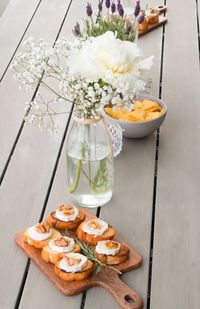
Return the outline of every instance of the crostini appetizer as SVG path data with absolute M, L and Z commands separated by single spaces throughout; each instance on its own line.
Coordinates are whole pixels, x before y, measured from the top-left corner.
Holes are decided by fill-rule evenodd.
M 25 242 L 32 246 L 36 248 L 42 248 L 47 245 L 50 240 L 57 238 L 60 234 L 59 232 L 51 228 L 47 222 L 45 221 L 44 221 L 26 229 L 24 233 Z
M 78 210 L 75 206 L 71 205 L 60 205 L 56 211 L 51 212 L 50 216 L 48 217 L 47 221 L 50 226 L 54 227 L 59 230 L 63 231 L 64 230 L 75 230 L 80 223 L 85 220 L 85 215 L 83 211 L 82 210 Z
M 109 225 L 104 221 L 99 219 L 91 219 L 91 220 L 84 222 L 81 223 L 78 228 L 76 232 L 77 238 L 81 241 L 86 242 L 90 245 L 94 246 L 99 242 L 97 241 L 104 240 L 112 239 L 115 235 L 115 231 L 113 227 Z
M 64 236 L 63 236 L 58 237 L 58 238 L 50 240 L 47 246 L 45 246 L 42 250 L 41 256 L 44 261 L 49 262 L 54 264 L 59 260 L 63 258 L 66 254 L 67 253 L 72 252 L 79 253 L 81 250 L 79 244 L 75 243 L 74 239 Z
M 129 250 L 128 246 L 121 244 L 118 242 L 111 240 L 107 240 L 103 241 L 99 241 L 95 249 L 95 254 L 97 259 L 102 263 L 109 265 L 117 265 L 125 261 L 129 258 L 130 248 Z
M 149 25 L 150 24 L 154 24 L 159 22 L 159 11 L 157 9 L 153 8 L 148 10 L 147 9 L 146 13 Z
M 88 261 L 87 257 L 79 253 L 67 253 L 64 258 L 56 262 L 54 270 L 55 270 L 55 274 L 65 281 L 75 281 L 73 280 L 79 281 L 89 277 L 93 269 L 93 264 L 89 259 Z

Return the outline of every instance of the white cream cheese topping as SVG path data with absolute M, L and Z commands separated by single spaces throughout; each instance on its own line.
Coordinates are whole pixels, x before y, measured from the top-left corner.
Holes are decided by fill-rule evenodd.
M 100 254 L 109 255 L 113 255 L 113 256 L 117 254 L 119 252 L 120 248 L 120 243 L 119 243 L 115 241 L 110 240 L 107 240 L 103 241 L 98 241 L 98 243 L 96 247 L 96 252 Z
M 73 239 L 65 236 L 61 238 L 64 238 L 68 244 L 67 246 L 62 246 L 56 245 L 56 241 L 60 239 L 60 237 L 54 240 L 50 240 L 48 246 L 49 244 L 50 249 L 56 252 L 62 253 L 66 253 L 72 251 L 74 249 L 75 243 Z
M 155 16 L 159 14 L 159 11 L 156 9 L 150 9 L 145 12 L 145 13 L 147 17 L 151 16 Z
M 104 221 L 99 219 L 91 219 L 83 224 L 83 231 L 91 235 L 98 236 L 102 235 L 108 228 L 108 224 Z
M 84 268 L 87 263 L 87 257 L 84 256 L 84 255 L 77 253 L 67 253 L 63 259 L 59 262 L 60 269 L 64 270 L 64 271 L 73 273 L 78 272 L 79 272 Z
M 36 225 L 34 226 L 33 226 L 29 228 L 28 228 L 27 232 L 29 237 L 33 239 L 33 240 L 40 241 L 47 239 L 50 237 L 51 237 L 52 233 L 52 229 L 49 230 L 49 232 L 40 233 L 36 228 L 37 225 Z
M 79 214 L 78 209 L 72 205 L 62 205 L 56 210 L 55 217 L 58 219 L 62 221 L 64 221 L 66 222 L 75 220 L 78 216 Z

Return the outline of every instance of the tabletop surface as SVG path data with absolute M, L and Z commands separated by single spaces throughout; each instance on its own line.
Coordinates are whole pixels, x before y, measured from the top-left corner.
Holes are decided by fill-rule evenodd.
M 199 263 L 200 249 L 200 196 L 199 192 L 200 176 L 200 114 L 199 33 L 199 21 L 200 5 L 199 0 L 184 1 L 178 0 L 166 0 L 168 24 L 140 38 L 138 43 L 145 56 L 154 54 L 152 94 L 165 100 L 168 106 L 168 114 L 164 123 L 160 130 L 147 138 L 138 140 L 124 139 L 123 150 L 115 161 L 115 191 L 111 202 L 100 209 L 94 209 L 95 213 L 116 227 L 121 236 L 143 256 L 143 263 L 140 268 L 122 276 L 122 280 L 142 296 L 145 309 L 200 309 L 200 267 Z M 24 112 L 24 102 L 29 100 L 36 94 L 20 92 L 9 68 L 14 55 L 21 50 L 24 41 L 30 36 L 49 40 L 53 42 L 59 37 L 73 38 L 71 30 L 77 20 L 81 20 L 85 15 L 86 0 L 11 0 L 0 20 L 0 186 L 0 241 L 1 247 L 0 270 L 0 309 L 18 308 L 22 309 L 49 308 L 98 309 L 102 308 L 109 309 L 119 308 L 114 299 L 102 288 L 92 288 L 85 293 L 70 297 L 63 296 L 53 285 L 23 253 L 14 242 L 15 233 L 36 223 L 47 215 L 61 203 L 70 201 L 66 184 L 65 143 L 70 120 L 64 117 L 60 118 L 60 130 L 58 136 L 46 135 L 33 126 L 25 127 L 23 122 Z M 157 0 L 151 0 L 152 5 L 164 4 Z M 122 1 L 129 6 L 134 1 Z M 97 5 L 97 0 L 91 3 Z

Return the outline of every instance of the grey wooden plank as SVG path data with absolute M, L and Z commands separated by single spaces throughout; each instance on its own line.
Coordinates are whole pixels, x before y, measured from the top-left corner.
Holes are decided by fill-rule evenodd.
M 17 146 L 16 151 L 13 156 L 8 170 L 0 189 L 0 202 L 2 209 L 2 215 L 0 221 L 0 240 L 3 245 L 2 250 L 2 254 L 0 266 L 1 270 L 0 289 L 1 298 L 0 299 L 0 308 L 5 309 L 13 307 L 18 293 L 27 259 L 23 253 L 18 249 L 14 242 L 14 236 L 15 232 L 21 230 L 25 227 L 33 224 L 38 221 L 48 188 L 61 140 L 67 117 L 62 116 L 60 120 L 61 130 L 59 135 L 55 137 L 42 134 L 37 128 L 31 127 L 27 127 Z M 56 6 L 48 1 L 44 1 L 41 7 L 41 12 L 42 22 L 39 18 L 37 21 L 38 35 L 40 26 L 43 26 L 42 33 L 50 39 L 54 39 L 56 35 L 70 1 L 60 0 L 56 2 Z M 44 27 L 48 23 L 50 27 Z M 16 108 L 15 113 L 20 112 Z M 35 30 L 35 34 L 37 30 L 35 26 Z
M 37 6 L 40 1 L 38 0 L 28 0 L 30 1 L 22 0 L 17 1 L 13 0 L 9 4 L 6 10 L 0 19 L 0 47 L 1 45 L 0 52 L 0 79 L 9 62 L 25 30 L 25 29 L 29 22 Z M 5 7 L 7 1 L 3 1 L 2 6 Z
M 56 288 L 44 275 L 41 271 L 39 271 L 36 265 L 32 264 L 31 267 L 31 280 L 28 280 L 25 290 L 25 297 L 23 293 L 21 302 L 19 308 L 24 308 L 26 309 L 30 307 L 35 309 L 38 308 L 46 308 L 47 304 L 49 308 L 53 309 L 62 307 L 66 308 L 79 309 L 81 301 L 81 294 L 70 297 L 64 295 L 58 290 Z
M 0 175 L 8 157 L 20 126 L 24 116 L 24 103 L 30 100 L 32 96 L 32 92 L 23 92 L 18 90 L 18 83 L 14 80 L 12 75 L 13 73 L 9 70 L 5 76 L 0 86 L 0 142 L 1 146 L 0 159 Z M 29 37 L 32 36 L 39 39 L 41 37 L 47 40 L 54 41 L 59 30 L 60 25 L 65 13 L 65 11 L 68 5 L 69 1 L 62 0 L 57 2 L 56 9 L 54 1 L 43 0 L 26 34 L 22 43 Z M 4 44 L 9 46 L 9 37 Z M 16 16 L 13 11 L 13 20 L 15 21 Z M 21 51 L 21 44 L 19 49 Z
M 1 16 L 4 12 L 10 1 L 11 0 L 1 0 L 0 3 L 0 18 Z
M 196 29 L 196 15 L 195 1 L 181 2 L 168 0 L 168 13 L 169 23 L 166 28 L 164 62 L 163 97 L 169 106 L 169 112 L 165 124 L 162 129 L 159 156 L 158 179 L 156 210 L 155 238 L 154 242 L 151 305 L 152 309 L 160 308 L 183 309 L 193 308 L 198 309 L 200 305 L 200 296 L 199 292 L 200 280 L 200 268 L 199 264 L 200 246 L 199 220 L 200 214 L 199 206 L 200 202 L 199 191 L 200 174 L 199 163 L 200 147 L 199 134 L 200 108 L 199 104 L 200 90 L 199 62 L 198 45 Z
M 132 140 L 124 139 L 124 148 L 122 152 L 115 162 L 115 186 L 116 190 L 113 198 L 109 205 L 102 206 L 101 217 L 115 226 L 122 237 L 132 246 L 136 248 L 143 258 L 143 263 L 142 267 L 126 274 L 122 276 L 122 280 L 129 286 L 134 289 L 142 296 L 144 303 L 144 308 L 146 308 L 147 291 L 148 285 L 149 261 L 150 240 L 151 230 L 151 223 L 153 196 L 154 167 L 155 153 L 155 136 L 153 135 L 145 139 L 137 140 Z M 158 96 L 159 88 L 161 45 L 161 39 L 162 27 L 150 33 L 139 39 L 138 43 L 142 50 L 145 56 L 155 54 L 153 73 L 152 95 Z M 104 308 L 114 309 L 119 307 L 111 296 L 107 292 L 102 289 L 94 288 L 87 292 L 85 307 L 88 309 L 93 308 L 97 309 Z M 155 5 L 160 4 L 160 1 L 155 1 L 150 4 Z

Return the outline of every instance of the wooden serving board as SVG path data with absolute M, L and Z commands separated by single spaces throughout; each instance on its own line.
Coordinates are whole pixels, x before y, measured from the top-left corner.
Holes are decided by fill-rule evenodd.
M 159 22 L 154 24 L 149 24 L 149 25 L 148 29 L 141 31 L 140 29 L 138 32 L 138 37 L 140 37 L 149 32 L 167 23 L 167 18 L 159 15 Z M 154 7 L 151 9 L 155 9 L 159 11 L 159 14 L 165 13 L 167 10 L 167 6 L 165 5 L 159 5 Z
M 158 10 L 160 14 L 166 12 L 167 10 L 167 6 L 165 5 L 159 5 L 152 8 Z
M 139 294 L 129 287 L 120 279 L 117 271 L 109 267 L 96 274 L 92 274 L 89 278 L 81 281 L 76 281 L 66 282 L 57 277 L 54 271 L 54 265 L 46 262 L 42 260 L 41 255 L 41 249 L 37 249 L 28 245 L 24 240 L 24 231 L 18 232 L 15 236 L 15 240 L 18 245 L 26 254 L 30 258 L 63 294 L 69 296 L 77 294 L 92 287 L 97 286 L 103 287 L 111 293 L 118 303 L 122 308 L 139 309 L 143 308 L 143 302 Z M 130 250 L 130 255 L 128 260 L 115 267 L 122 273 L 125 273 L 132 270 L 137 268 L 141 265 L 142 261 L 141 257 L 134 249 L 129 246 Z M 86 216 L 86 220 L 93 218 L 95 218 L 95 215 L 89 211 L 84 209 Z M 117 240 L 124 244 L 126 243 L 119 238 L 117 234 L 114 240 Z
M 149 24 L 149 25 L 148 29 L 141 31 L 139 29 L 138 36 L 139 37 L 140 37 L 145 34 L 163 25 L 167 23 L 167 18 L 165 17 L 159 16 L 159 22 L 154 24 Z

